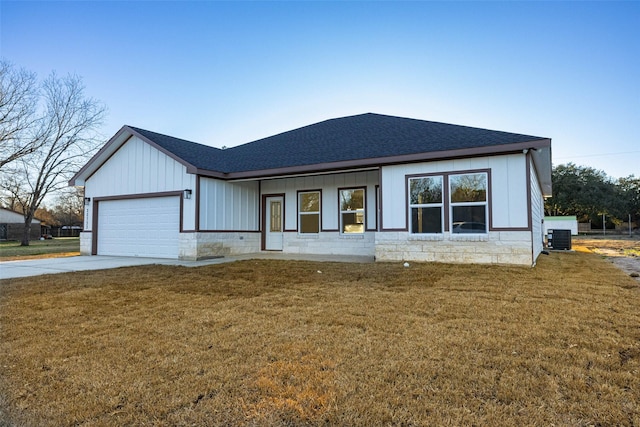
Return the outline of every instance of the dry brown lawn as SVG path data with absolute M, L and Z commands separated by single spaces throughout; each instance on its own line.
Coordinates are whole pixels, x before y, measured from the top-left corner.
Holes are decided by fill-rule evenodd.
M 249 261 L 196 268 L 148 266 L 0 281 L 0 420 L 0 424 L 33 426 L 210 425 L 403 425 L 503 425 L 640 426 L 640 291 L 637 283 L 597 255 L 585 253 L 557 253 L 540 257 L 537 268 L 433 264 L 356 264 L 277 261 Z

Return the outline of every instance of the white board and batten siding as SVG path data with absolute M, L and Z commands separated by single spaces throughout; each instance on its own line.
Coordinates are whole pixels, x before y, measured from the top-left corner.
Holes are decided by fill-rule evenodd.
M 524 154 L 509 155 L 449 160 L 388 166 L 382 167 L 382 229 L 405 229 L 407 225 L 407 213 L 406 176 L 411 175 L 458 172 L 490 169 L 491 179 L 491 186 L 489 190 L 492 209 L 492 228 L 528 228 L 526 158 Z
M 365 200 L 366 229 L 376 229 L 376 186 L 379 182 L 379 174 L 378 170 L 367 171 L 277 179 L 263 181 L 261 187 L 261 194 L 285 194 L 285 206 L 284 210 L 285 218 L 285 230 L 296 230 L 297 226 L 298 202 L 298 191 L 306 191 L 321 190 L 321 229 L 339 231 L 339 189 L 359 188 L 366 187 Z
M 532 221 L 532 234 L 533 256 L 534 262 L 543 250 L 544 234 L 543 224 L 544 212 L 544 200 L 539 182 L 533 161 L 531 161 L 530 166 L 531 199 Z
M 89 206 L 85 206 L 85 230 L 91 230 L 96 223 L 97 230 L 81 233 L 81 253 L 91 253 L 94 244 L 99 255 L 108 255 L 175 258 L 179 257 L 180 221 L 184 230 L 193 230 L 195 226 L 195 192 L 196 176 L 187 173 L 184 165 L 145 142 L 134 136 L 121 147 L 91 176 L 85 181 L 86 197 L 90 197 L 93 202 Z M 182 192 L 186 189 L 192 189 L 192 197 L 181 202 Z M 98 201 L 98 219 L 94 222 L 94 201 Z M 177 195 L 166 196 L 166 192 L 173 192 Z M 93 237 L 97 232 L 97 242 L 92 242 Z
M 260 199 L 258 181 L 236 182 L 227 182 L 211 178 L 201 177 L 200 182 L 200 230 L 227 231 L 259 231 L 259 207 Z

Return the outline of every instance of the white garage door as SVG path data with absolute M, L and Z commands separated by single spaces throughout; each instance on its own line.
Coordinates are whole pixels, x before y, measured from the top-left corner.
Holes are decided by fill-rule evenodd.
M 98 255 L 131 256 L 169 258 L 178 258 L 178 244 L 180 213 L 179 197 L 165 197 L 104 201 L 99 202 L 98 217 L 98 242 L 97 251 Z

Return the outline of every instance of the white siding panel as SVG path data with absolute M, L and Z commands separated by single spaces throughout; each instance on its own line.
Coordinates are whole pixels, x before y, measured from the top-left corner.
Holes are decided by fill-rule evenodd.
M 543 249 L 544 232 L 542 224 L 542 221 L 544 217 L 544 200 L 533 162 L 531 162 L 530 176 L 531 184 L 531 199 L 532 221 L 532 233 L 533 255 L 533 262 L 534 262 Z
M 505 224 L 509 224 L 512 217 L 510 206 L 516 201 L 511 197 L 510 190 L 513 186 L 510 182 L 510 173 L 508 165 L 508 160 L 506 160 L 507 163 L 506 167 L 499 167 L 491 169 L 491 176 L 492 186 L 491 190 L 492 202 L 492 227 L 505 227 Z M 523 169 L 522 174 L 525 174 Z
M 496 156 L 455 160 L 449 160 L 382 167 L 382 225 L 384 229 L 406 229 L 407 198 L 406 193 L 406 175 L 452 172 L 482 169 L 490 169 L 492 185 L 490 191 L 492 207 L 492 227 L 498 228 L 521 227 L 527 227 L 528 220 L 527 213 L 526 162 L 524 153 L 515 155 Z
M 339 203 L 338 186 L 342 187 L 345 186 L 344 181 L 337 179 L 328 179 L 326 185 L 323 189 L 322 196 L 322 228 L 326 230 L 339 230 Z
M 258 223 L 259 199 L 258 182 L 227 182 L 210 178 L 201 178 L 200 185 L 201 196 L 200 209 L 200 230 L 230 231 L 255 231 L 259 230 Z
M 285 194 L 285 230 L 297 230 L 297 197 L 298 191 L 313 190 L 322 190 L 321 208 L 322 212 L 322 230 L 339 230 L 338 193 L 338 188 L 361 187 L 366 187 L 367 217 L 367 227 L 371 229 L 376 227 L 375 188 L 378 183 L 379 172 L 375 171 L 354 172 L 339 174 L 318 175 L 314 176 L 276 179 L 263 181 L 261 189 L 262 194 Z
M 178 162 L 136 137 L 132 137 L 104 164 L 91 177 L 87 179 L 85 188 L 86 196 L 91 198 L 172 191 L 180 191 L 191 188 L 194 193 L 192 199 L 184 201 L 183 224 L 184 230 L 193 230 L 195 226 L 195 175 L 187 174 L 185 166 Z M 89 216 L 94 215 L 90 208 Z M 91 225 L 91 220 L 86 222 Z
M 528 209 L 526 201 L 527 176 L 526 171 L 526 158 L 523 154 L 506 157 L 508 173 L 508 178 L 504 181 L 502 189 L 503 197 L 499 197 L 498 201 L 507 198 L 509 218 L 504 227 L 528 227 Z M 502 225 L 494 225 L 498 228 Z

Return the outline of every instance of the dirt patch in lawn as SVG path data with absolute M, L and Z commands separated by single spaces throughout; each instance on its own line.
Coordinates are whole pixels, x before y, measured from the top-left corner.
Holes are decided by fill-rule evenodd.
M 579 250 L 586 250 L 600 255 L 640 283 L 640 240 L 633 238 L 620 237 L 614 238 L 611 237 L 607 238 L 589 238 L 579 237 L 575 239 L 574 246 Z
M 640 425 L 640 294 L 636 283 L 596 254 L 559 252 L 540 258 L 536 268 L 441 264 L 356 264 L 258 260 L 200 267 L 147 266 L 0 281 L 0 424 L 28 426 L 213 425 L 361 426 L 382 425 Z
M 80 245 L 79 238 L 55 238 L 46 240 L 37 240 L 31 241 L 29 246 L 21 246 L 19 241 L 6 241 L 0 242 L 0 262 L 4 261 L 25 260 L 32 259 L 51 258 L 71 256 L 75 256 L 80 254 L 79 249 Z
M 66 257 L 79 256 L 81 252 L 62 252 L 60 253 L 54 253 L 34 255 L 20 255 L 4 257 L 0 258 L 0 262 L 7 261 L 27 260 L 36 259 L 42 259 L 57 258 Z

